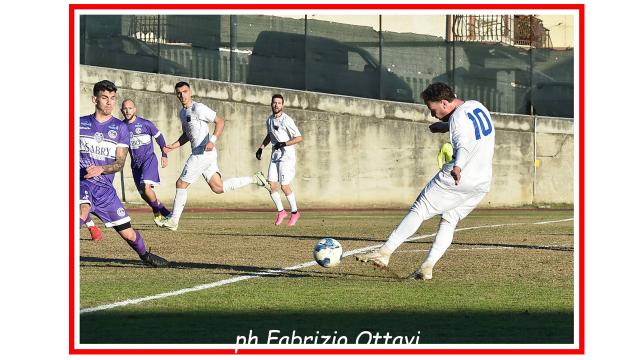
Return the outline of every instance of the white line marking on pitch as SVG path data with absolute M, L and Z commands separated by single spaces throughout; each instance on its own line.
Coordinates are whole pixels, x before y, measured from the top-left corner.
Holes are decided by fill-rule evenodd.
M 217 287 L 264 276 L 280 274 L 287 272 L 317 265 L 315 261 L 308 262 L 281 269 L 268 270 L 247 275 L 239 276 L 215 282 L 182 289 L 134 299 L 128 299 L 123 301 L 81 309 L 79 313 L 84 314 L 106 310 L 170 297 Z M 531 223 L 520 223 L 502 224 L 486 225 L 456 229 L 455 232 L 487 228 L 524 225 L 540 225 L 574 220 L 572 218 L 558 220 L 546 221 Z M 345 252 L 342 258 L 378 248 L 383 244 L 379 244 Z M 431 234 L 408 238 L 408 241 L 411 241 L 435 236 L 436 234 Z

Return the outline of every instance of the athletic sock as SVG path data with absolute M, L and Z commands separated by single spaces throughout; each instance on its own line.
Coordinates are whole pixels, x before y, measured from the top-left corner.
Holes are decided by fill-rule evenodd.
M 88 214 L 86 220 L 85 219 L 84 224 L 88 227 L 90 227 L 95 226 L 94 222 L 93 222 L 90 214 Z
M 147 253 L 146 248 L 146 247 L 142 236 L 140 232 L 136 230 L 134 230 L 136 235 L 136 237 L 134 241 L 126 240 L 129 245 L 138 255 L 142 256 Z
M 380 250 L 381 253 L 389 255 L 393 252 L 404 242 L 418 230 L 424 220 L 420 215 L 413 211 L 409 211 L 405 217 L 389 236 L 388 240 L 385 243 Z
M 173 210 L 171 218 L 174 223 L 178 223 L 182 213 L 187 201 L 187 189 L 183 189 L 177 188 L 174 203 Z
M 453 239 L 453 235 L 455 230 L 456 225 L 450 223 L 444 220 L 441 220 L 439 227 L 432 246 L 426 258 L 425 263 L 429 262 L 434 265 L 443 256 L 445 252 L 451 244 Z
M 158 214 L 160 212 L 159 209 L 159 201 L 157 200 L 155 201 L 150 201 L 148 204 L 151 208 L 154 214 Z
M 297 205 L 294 193 L 292 192 L 288 195 L 286 195 L 288 201 L 290 205 L 291 211 L 293 213 L 297 212 Z
M 251 177 L 237 177 L 239 178 L 234 178 L 226 180 L 224 180 L 223 185 L 223 191 L 224 193 L 249 185 L 253 183 L 253 178 Z
M 282 211 L 284 209 L 280 195 L 278 191 L 275 191 L 270 194 L 270 195 L 276 207 L 278 212 Z

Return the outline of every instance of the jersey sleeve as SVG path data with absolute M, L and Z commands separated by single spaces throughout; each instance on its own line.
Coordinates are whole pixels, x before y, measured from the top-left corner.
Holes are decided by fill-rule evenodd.
M 299 130 L 295 124 L 292 118 L 288 117 L 287 116 L 286 125 L 287 131 L 291 139 L 292 138 L 302 136 Z
M 152 137 L 156 138 L 161 135 L 162 135 L 158 128 L 157 128 L 153 122 L 149 121 L 148 120 L 146 124 L 149 132 Z
M 203 104 L 198 104 L 197 108 L 198 114 L 199 119 L 200 119 L 208 123 L 210 123 L 214 122 L 217 114 L 214 110 L 211 109 L 207 106 Z
M 116 147 L 127 147 L 127 149 L 130 145 L 131 137 L 128 128 L 125 123 L 121 123 L 118 129 L 118 134 Z

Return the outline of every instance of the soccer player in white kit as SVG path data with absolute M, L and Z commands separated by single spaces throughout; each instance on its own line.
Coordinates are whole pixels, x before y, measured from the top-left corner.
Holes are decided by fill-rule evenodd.
M 295 166 L 296 156 L 295 145 L 304 140 L 293 119 L 283 112 L 284 101 L 283 96 L 279 94 L 272 95 L 271 105 L 272 113 L 267 119 L 266 123 L 267 129 L 267 134 L 256 153 L 256 158 L 261 161 L 262 151 L 270 142 L 272 145 L 272 151 L 267 178 L 270 184 L 271 197 L 278 211 L 276 216 L 275 225 L 280 225 L 288 214 L 284 209 L 280 195 L 278 191 L 278 184 L 280 184 L 282 190 L 287 198 L 291 208 L 291 216 L 288 222 L 288 226 L 294 226 L 301 216 L 298 210 L 295 195 L 290 185 L 295 175 Z
M 203 176 L 214 193 L 221 194 L 252 184 L 269 189 L 266 179 L 263 174 L 259 171 L 252 176 L 234 178 L 223 181 L 217 163 L 217 151 L 215 147 L 216 142 L 223 132 L 224 120 L 217 115 L 215 111 L 203 104 L 192 100 L 192 92 L 189 84 L 185 82 L 178 82 L 175 86 L 176 94 L 183 107 L 179 115 L 182 125 L 183 133 L 177 141 L 164 148 L 165 154 L 180 147 L 188 141 L 191 143 L 192 153 L 186 162 L 180 178 L 176 181 L 176 193 L 171 216 L 161 222 L 161 226 L 177 231 L 179 221 L 187 200 L 187 187 L 197 180 L 198 176 Z M 215 123 L 214 134 L 209 134 L 209 123 Z
M 474 209 L 490 189 L 492 174 L 492 163 L 495 139 L 495 131 L 489 111 L 480 102 L 472 100 L 464 101 L 456 97 L 452 88 L 443 83 L 435 83 L 430 85 L 422 92 L 421 96 L 433 116 L 443 121 L 432 124 L 429 129 L 433 132 L 450 132 L 450 138 L 454 153 L 453 160 L 445 164 L 442 169 L 434 176 L 419 195 L 403 220 L 391 234 L 383 246 L 379 249 L 369 253 L 356 255 L 356 259 L 363 262 L 370 262 L 377 267 L 384 268 L 388 266 L 390 255 L 404 242 L 415 233 L 424 221 L 436 215 L 442 215 L 437 233 L 432 246 L 424 262 L 410 277 L 425 280 L 432 279 L 432 269 L 451 244 L 456 225 Z

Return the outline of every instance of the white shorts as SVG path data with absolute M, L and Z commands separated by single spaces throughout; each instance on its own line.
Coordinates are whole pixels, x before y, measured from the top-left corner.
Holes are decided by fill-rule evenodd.
M 295 175 L 295 160 L 280 160 L 276 161 L 271 161 L 269 167 L 268 171 L 267 180 L 271 182 L 277 182 L 283 185 L 289 185 L 293 179 Z
M 213 150 L 202 154 L 191 154 L 186 162 L 180 178 L 180 180 L 191 184 L 195 182 L 198 176 L 202 175 L 207 182 L 209 182 L 211 178 L 215 173 L 219 173 L 219 169 L 217 163 L 217 150 L 214 148 Z
M 441 214 L 443 219 L 450 223 L 455 224 L 467 216 L 480 202 L 486 194 L 486 192 L 465 192 L 448 189 L 444 189 L 431 180 L 419 195 L 410 209 L 420 215 L 424 221 L 434 216 Z

